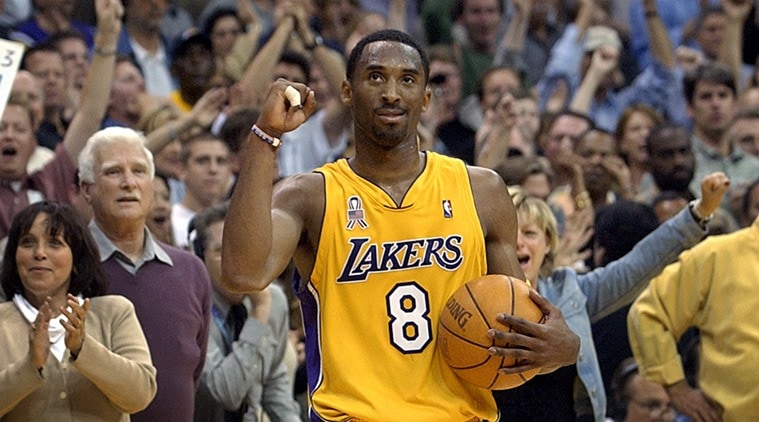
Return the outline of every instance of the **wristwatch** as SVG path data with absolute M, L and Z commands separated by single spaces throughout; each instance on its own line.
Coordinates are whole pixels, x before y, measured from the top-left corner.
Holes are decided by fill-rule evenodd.
M 707 228 L 708 224 L 713 218 L 713 213 L 706 216 L 701 216 L 696 209 L 696 205 L 697 206 L 700 200 L 694 200 L 689 203 L 689 210 L 694 219 L 704 231 Z

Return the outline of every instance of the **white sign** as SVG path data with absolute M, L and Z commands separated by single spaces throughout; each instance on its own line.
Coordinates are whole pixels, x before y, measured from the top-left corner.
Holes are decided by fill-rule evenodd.
M 25 46 L 21 43 L 4 39 L 0 39 L 0 115 L 1 117 L 7 103 L 11 90 L 12 85 L 21 62 Z

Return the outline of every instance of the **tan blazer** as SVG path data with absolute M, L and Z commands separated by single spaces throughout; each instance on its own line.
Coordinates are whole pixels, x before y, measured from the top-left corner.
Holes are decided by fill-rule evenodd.
M 129 421 L 129 415 L 145 408 L 152 400 L 156 392 L 156 370 L 152 364 L 148 346 L 131 302 L 120 296 L 92 297 L 85 327 L 86 336 L 77 360 L 71 362 L 68 349 L 60 363 L 51 352 L 41 375 L 32 364 L 29 355 L 29 324 L 13 302 L 0 303 L 0 421 Z

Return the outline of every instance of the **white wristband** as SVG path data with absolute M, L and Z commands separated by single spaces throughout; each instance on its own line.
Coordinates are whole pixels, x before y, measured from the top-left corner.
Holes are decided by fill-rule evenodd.
M 254 124 L 252 128 L 251 127 L 251 132 L 265 142 L 271 145 L 272 147 L 277 148 L 281 146 L 282 142 L 280 138 L 273 137 L 269 135 L 262 130 L 256 125 Z

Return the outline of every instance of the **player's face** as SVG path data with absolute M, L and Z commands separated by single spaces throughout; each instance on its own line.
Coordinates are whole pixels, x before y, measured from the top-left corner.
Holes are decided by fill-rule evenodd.
M 355 120 L 355 131 L 357 143 L 365 141 L 388 147 L 392 147 L 405 142 L 416 142 L 416 130 L 421 112 L 427 108 L 432 94 L 426 87 L 425 75 L 419 53 L 412 47 L 398 42 L 386 41 L 378 41 L 367 45 L 362 53 L 350 82 L 344 83 L 341 96 L 344 102 L 351 105 Z
M 516 252 L 518 260 L 526 278 L 534 282 L 539 279 L 540 269 L 550 249 L 548 236 L 544 230 L 524 212 L 518 212 L 518 220 L 517 247 Z

